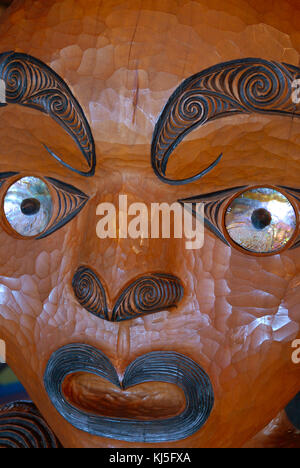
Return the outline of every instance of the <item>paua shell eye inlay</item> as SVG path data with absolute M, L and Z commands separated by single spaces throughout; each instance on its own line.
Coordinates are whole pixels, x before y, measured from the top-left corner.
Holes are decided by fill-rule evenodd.
M 232 201 L 227 209 L 225 217 L 225 227 L 231 239 L 239 246 L 248 251 L 255 253 L 272 253 L 282 250 L 294 235 L 297 224 L 297 217 L 293 206 L 286 196 L 282 193 L 274 189 L 261 187 L 246 191 L 239 195 Z
M 53 201 L 49 190 L 45 182 L 39 178 L 33 177 L 24 177 L 11 185 L 4 198 L 4 211 L 7 221 L 15 232 L 25 237 L 33 237 L 42 233 L 47 227 L 50 221 L 52 214 Z

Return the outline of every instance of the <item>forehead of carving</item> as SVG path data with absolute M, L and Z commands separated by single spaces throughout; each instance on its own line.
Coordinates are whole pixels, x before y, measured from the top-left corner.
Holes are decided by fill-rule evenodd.
M 2 50 L 17 49 L 38 57 L 50 65 L 69 83 L 88 115 L 96 141 L 125 144 L 149 144 L 156 121 L 172 91 L 187 77 L 217 63 L 242 57 L 263 55 L 266 59 L 297 64 L 299 60 L 299 40 L 292 20 L 296 15 L 297 1 L 285 2 L 285 12 L 289 20 L 288 31 L 276 22 L 276 6 L 272 5 L 272 16 L 258 10 L 254 2 L 241 1 L 238 6 L 226 5 L 226 11 L 222 11 L 219 1 L 212 11 L 207 1 L 179 1 L 167 0 L 155 5 L 156 11 L 152 11 L 153 3 L 148 0 L 142 1 L 140 10 L 129 1 L 115 1 L 109 3 L 91 0 L 73 2 L 68 0 L 37 2 L 22 0 L 10 9 L 2 26 L 1 45 Z

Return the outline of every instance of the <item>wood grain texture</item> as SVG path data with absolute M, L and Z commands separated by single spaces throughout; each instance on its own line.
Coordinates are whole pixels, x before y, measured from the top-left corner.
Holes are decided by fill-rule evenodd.
M 50 157 L 43 145 L 47 145 L 70 161 L 79 157 L 76 145 L 58 124 L 36 110 L 10 106 L 1 109 L 0 146 L 0 171 L 54 178 L 74 186 L 89 196 L 90 200 L 76 218 L 46 239 L 32 240 L 13 239 L 5 229 L 0 228 L 0 338 L 6 339 L 8 361 L 45 418 L 65 447 L 136 447 L 148 444 L 124 442 L 91 435 L 74 428 L 54 409 L 43 386 L 43 376 L 50 356 L 58 349 L 71 343 L 83 343 L 100 350 L 109 358 L 121 379 L 128 365 L 148 352 L 178 352 L 198 363 L 210 377 L 215 395 L 215 406 L 205 426 L 182 442 L 155 443 L 155 447 L 241 447 L 268 425 L 299 390 L 299 367 L 291 362 L 292 340 L 300 338 L 300 257 L 298 249 L 267 258 L 251 257 L 227 246 L 206 229 L 204 247 L 198 251 L 186 251 L 184 240 L 98 239 L 96 235 L 96 207 L 101 202 L 118 203 L 118 194 L 128 195 L 128 202 L 169 202 L 232 187 L 266 184 L 299 188 L 300 155 L 299 124 L 295 119 L 264 115 L 233 116 L 213 122 L 194 132 L 179 145 L 169 167 L 170 174 L 185 177 L 205 169 L 222 152 L 224 156 L 221 163 L 200 181 L 181 187 L 167 186 L 156 177 L 151 166 L 151 141 L 155 125 L 168 99 L 183 80 L 209 67 L 225 61 L 253 57 L 300 66 L 299 0 L 229 0 L 163 0 L 18 0 L 3 14 L 0 29 L 0 52 L 14 51 L 29 54 L 46 63 L 65 80 L 84 111 L 90 125 L 96 145 L 97 165 L 95 177 L 88 180 L 70 172 Z M 108 301 L 113 304 L 127 285 L 149 272 L 175 275 L 183 283 L 185 294 L 179 307 L 121 323 L 108 322 L 90 314 L 78 302 L 71 287 L 74 274 L 83 264 L 99 274 L 107 286 Z M 128 409 L 131 415 L 139 409 L 141 392 L 131 394 Z M 92 384 L 92 400 L 101 401 L 104 387 Z M 80 403 L 81 380 L 68 392 Z M 107 413 L 107 403 L 104 399 L 103 411 Z

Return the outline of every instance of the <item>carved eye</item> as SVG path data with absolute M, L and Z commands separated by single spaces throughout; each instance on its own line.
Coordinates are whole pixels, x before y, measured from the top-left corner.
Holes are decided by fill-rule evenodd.
M 292 204 L 285 195 L 274 189 L 261 187 L 246 191 L 239 195 L 231 202 L 226 211 L 225 218 L 225 227 L 230 238 L 237 245 L 250 252 L 267 254 L 277 252 L 281 250 L 290 242 L 294 235 L 297 225 L 297 218 L 295 210 Z
M 33 237 L 39 235 L 45 230 L 51 219 L 53 202 L 50 192 L 45 182 L 38 178 L 34 177 L 24 177 L 11 185 L 6 194 L 4 200 L 4 211 L 7 221 L 15 232 L 25 237 Z
M 177 201 L 183 204 L 186 209 L 192 212 L 194 216 L 199 217 L 195 204 L 202 203 L 204 206 L 204 216 L 202 220 L 207 228 L 226 245 L 242 249 L 244 253 L 266 255 L 276 254 L 287 248 L 294 249 L 300 247 L 299 217 L 300 189 L 282 186 L 273 188 L 263 187 L 252 188 L 245 186 L 241 186 Z
M 14 182 L 8 189 L 4 197 L 3 206 L 4 215 L 11 229 L 16 233 L 26 238 L 33 238 L 40 239 L 48 236 L 64 226 L 69 222 L 83 209 L 89 198 L 86 194 L 72 186 L 64 183 L 52 178 L 45 178 L 45 181 L 36 177 L 24 177 Z M 0 186 L 7 180 L 15 174 L 5 174 Z

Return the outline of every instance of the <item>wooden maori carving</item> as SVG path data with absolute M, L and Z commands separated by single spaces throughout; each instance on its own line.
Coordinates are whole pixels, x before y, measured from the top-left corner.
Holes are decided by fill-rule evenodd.
M 127 320 L 151 313 L 158 312 L 172 307 L 176 307 L 182 298 L 183 294 L 183 288 L 179 279 L 170 275 L 163 275 L 157 274 L 145 276 L 135 281 L 126 288 L 118 299 L 111 313 L 108 310 L 105 291 L 100 280 L 94 272 L 87 268 L 81 267 L 76 273 L 72 282 L 75 295 L 82 306 L 90 312 L 103 319 L 114 322 Z
M 205 125 L 212 120 L 218 119 L 237 114 L 259 113 L 264 114 L 272 113 L 292 117 L 300 117 L 300 107 L 291 98 L 293 83 L 300 78 L 300 68 L 290 65 L 277 63 L 259 59 L 246 58 L 216 65 L 187 79 L 174 93 L 167 104 L 156 126 L 152 147 L 152 163 L 154 171 L 162 181 L 175 185 L 188 183 L 200 179 L 219 162 L 221 155 L 214 164 L 195 176 L 182 180 L 167 179 L 165 176 L 168 160 L 174 149 L 189 133 L 199 126 Z
M 24 402 L 18 402 L 3 406 L 0 410 L 0 448 L 61 448 L 60 444 L 51 430 L 38 411 L 32 403 Z
M 300 13 L 298 0 L 277 0 L 231 2 L 198 0 L 142 0 L 17 0 L 2 14 L 0 28 L 0 142 L 0 339 L 5 341 L 7 360 L 63 447 L 223 447 L 268 446 L 265 428 L 275 428 L 272 439 L 288 446 L 297 445 L 295 429 L 291 442 L 286 441 L 288 424 L 283 409 L 299 391 L 300 362 L 300 231 L 299 62 L 300 44 L 298 21 Z M 177 233 L 177 209 L 185 220 L 202 221 L 203 235 L 200 248 L 188 248 L 185 237 Z M 152 231 L 152 206 L 169 207 L 170 235 L 162 229 Z M 39 418 L 37 427 L 28 422 L 25 445 L 36 445 L 35 431 L 42 429 L 41 444 L 55 445 L 55 440 Z M 37 413 L 21 406 L 23 421 L 29 412 L 36 422 Z M 9 417 L 5 408 L 0 414 L 0 424 Z M 106 218 L 106 231 L 99 235 L 99 227 Z M 142 213 L 151 213 L 146 225 Z M 128 235 L 132 226 L 138 235 Z
M 74 344 L 62 348 L 53 354 L 50 359 L 44 377 L 46 390 L 57 410 L 74 426 L 84 431 L 103 437 L 128 441 L 155 443 L 184 439 L 200 429 L 205 423 L 208 418 L 213 407 L 213 390 L 209 378 L 197 364 L 184 356 L 177 353 L 165 352 L 156 352 L 145 355 L 135 360 L 126 370 L 121 384 L 117 374 L 111 363 L 104 354 L 91 347 L 79 344 Z M 184 411 L 172 418 L 143 421 L 121 417 L 117 418 L 107 418 L 102 416 L 85 413 L 86 416 L 65 398 L 62 389 L 63 383 L 68 373 L 86 372 L 87 370 L 109 381 L 119 388 L 126 390 L 143 382 L 169 382 L 181 387 L 184 392 L 186 403 Z
M 95 166 L 95 150 L 93 138 L 90 129 L 89 125 L 82 110 L 66 84 L 57 74 L 46 65 L 33 57 L 25 54 L 8 52 L 1 55 L 0 60 L 1 65 L 0 72 L 0 77 L 6 85 L 6 100 L 7 104 L 13 103 L 31 107 L 47 114 L 57 121 L 74 139 L 79 147 L 87 162 L 90 170 L 86 172 L 77 171 L 82 175 L 90 176 L 94 174 Z M 75 170 L 69 165 L 65 163 L 46 146 L 47 151 L 59 161 L 70 169 Z

